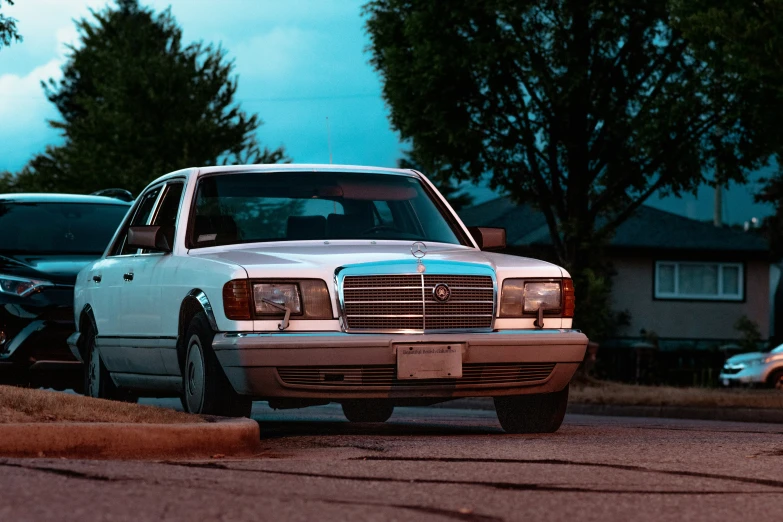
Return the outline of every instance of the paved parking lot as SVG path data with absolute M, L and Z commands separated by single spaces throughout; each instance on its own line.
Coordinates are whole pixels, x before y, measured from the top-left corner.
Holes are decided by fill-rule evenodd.
M 0 520 L 134 520 L 463 520 L 467 521 L 540 520 L 779 520 L 783 506 L 783 425 L 582 416 L 571 415 L 555 435 L 511 436 L 501 433 L 493 412 L 431 408 L 401 408 L 385 425 L 353 425 L 344 421 L 338 405 L 276 413 L 260 403 L 254 408 L 254 417 L 261 422 L 264 452 L 252 459 L 232 460 L 219 457 L 199 462 L 142 462 L 38 460 L 0 460 Z

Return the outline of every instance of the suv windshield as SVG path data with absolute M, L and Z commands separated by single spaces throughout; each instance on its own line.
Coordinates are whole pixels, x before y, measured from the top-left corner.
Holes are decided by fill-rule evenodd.
M 80 203 L 56 203 L 42 202 L 0 201 L 0 252 L 43 254 L 102 254 L 128 209 L 128 205 Z
M 418 179 L 406 176 L 377 174 L 284 172 L 280 173 L 243 173 L 208 176 L 199 181 L 194 214 L 191 225 L 190 243 L 193 248 L 240 243 L 297 240 L 377 239 L 435 242 L 461 244 L 458 231 L 430 197 Z

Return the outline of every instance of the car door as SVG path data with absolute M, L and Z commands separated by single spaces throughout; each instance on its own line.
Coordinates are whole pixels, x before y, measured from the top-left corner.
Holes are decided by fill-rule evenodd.
M 99 273 L 92 274 L 100 278 L 100 297 L 94 308 L 99 333 L 97 341 L 106 367 L 112 372 L 137 373 L 138 365 L 129 351 L 132 347 L 129 338 L 133 335 L 125 315 L 129 306 L 128 301 L 132 294 L 134 288 L 128 284 L 134 280 L 134 260 L 139 253 L 137 249 L 127 245 L 127 233 L 129 226 L 144 225 L 148 223 L 161 192 L 162 185 L 158 185 L 147 190 L 140 196 L 132 218 L 126 225 L 111 252 L 101 264 Z
M 125 286 L 127 292 L 122 301 L 123 319 L 126 323 L 127 343 L 132 350 L 128 353 L 133 359 L 134 365 L 142 373 L 153 375 L 179 375 L 176 353 L 176 332 L 163 332 L 162 318 L 167 312 L 167 301 L 163 299 L 163 286 L 168 279 L 166 272 L 172 265 L 173 254 L 143 250 L 129 260 L 127 267 L 131 278 Z M 147 224 L 160 226 L 167 230 L 167 238 L 170 245 L 174 245 L 174 233 L 184 187 L 184 180 L 171 180 L 163 188 Z

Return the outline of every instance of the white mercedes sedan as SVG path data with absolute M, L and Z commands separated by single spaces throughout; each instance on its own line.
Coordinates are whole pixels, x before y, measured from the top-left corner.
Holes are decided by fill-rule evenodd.
M 85 389 L 93 397 L 125 400 L 141 396 L 180 396 L 187 412 L 226 416 L 249 416 L 253 399 L 267 401 L 272 408 L 293 408 L 339 402 L 348 421 L 384 422 L 398 405 L 426 405 L 463 397 L 493 397 L 501 426 L 509 433 L 553 432 L 559 428 L 567 406 L 569 382 L 584 356 L 588 338 L 573 328 L 574 286 L 565 269 L 542 261 L 490 252 L 505 248 L 505 230 L 467 227 L 424 175 L 412 170 L 349 166 L 288 164 L 192 168 L 170 173 L 152 182 L 137 199 L 103 256 L 80 271 L 75 288 L 75 317 L 78 331 L 68 339 L 73 354 L 85 363 Z

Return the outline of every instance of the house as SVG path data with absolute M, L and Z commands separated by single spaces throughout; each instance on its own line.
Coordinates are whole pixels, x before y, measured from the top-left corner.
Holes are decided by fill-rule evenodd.
M 772 336 L 772 300 L 779 277 L 778 265 L 773 262 L 767 242 L 757 234 L 706 223 L 644 205 L 620 226 L 605 251 L 616 273 L 613 279 L 612 302 L 614 311 L 626 311 L 631 315 L 629 324 L 620 328 L 616 338 L 603 340 L 601 350 L 638 347 L 652 339 L 659 351 L 678 351 L 680 359 L 685 352 L 736 348 L 743 335 L 734 326 L 743 315 L 756 322 L 763 341 Z M 507 254 L 551 257 L 551 242 L 547 225 L 542 214 L 529 206 L 515 204 L 507 198 L 498 198 L 460 211 L 460 216 L 468 226 L 504 227 L 507 233 Z M 720 353 L 706 367 L 720 366 L 726 353 Z

